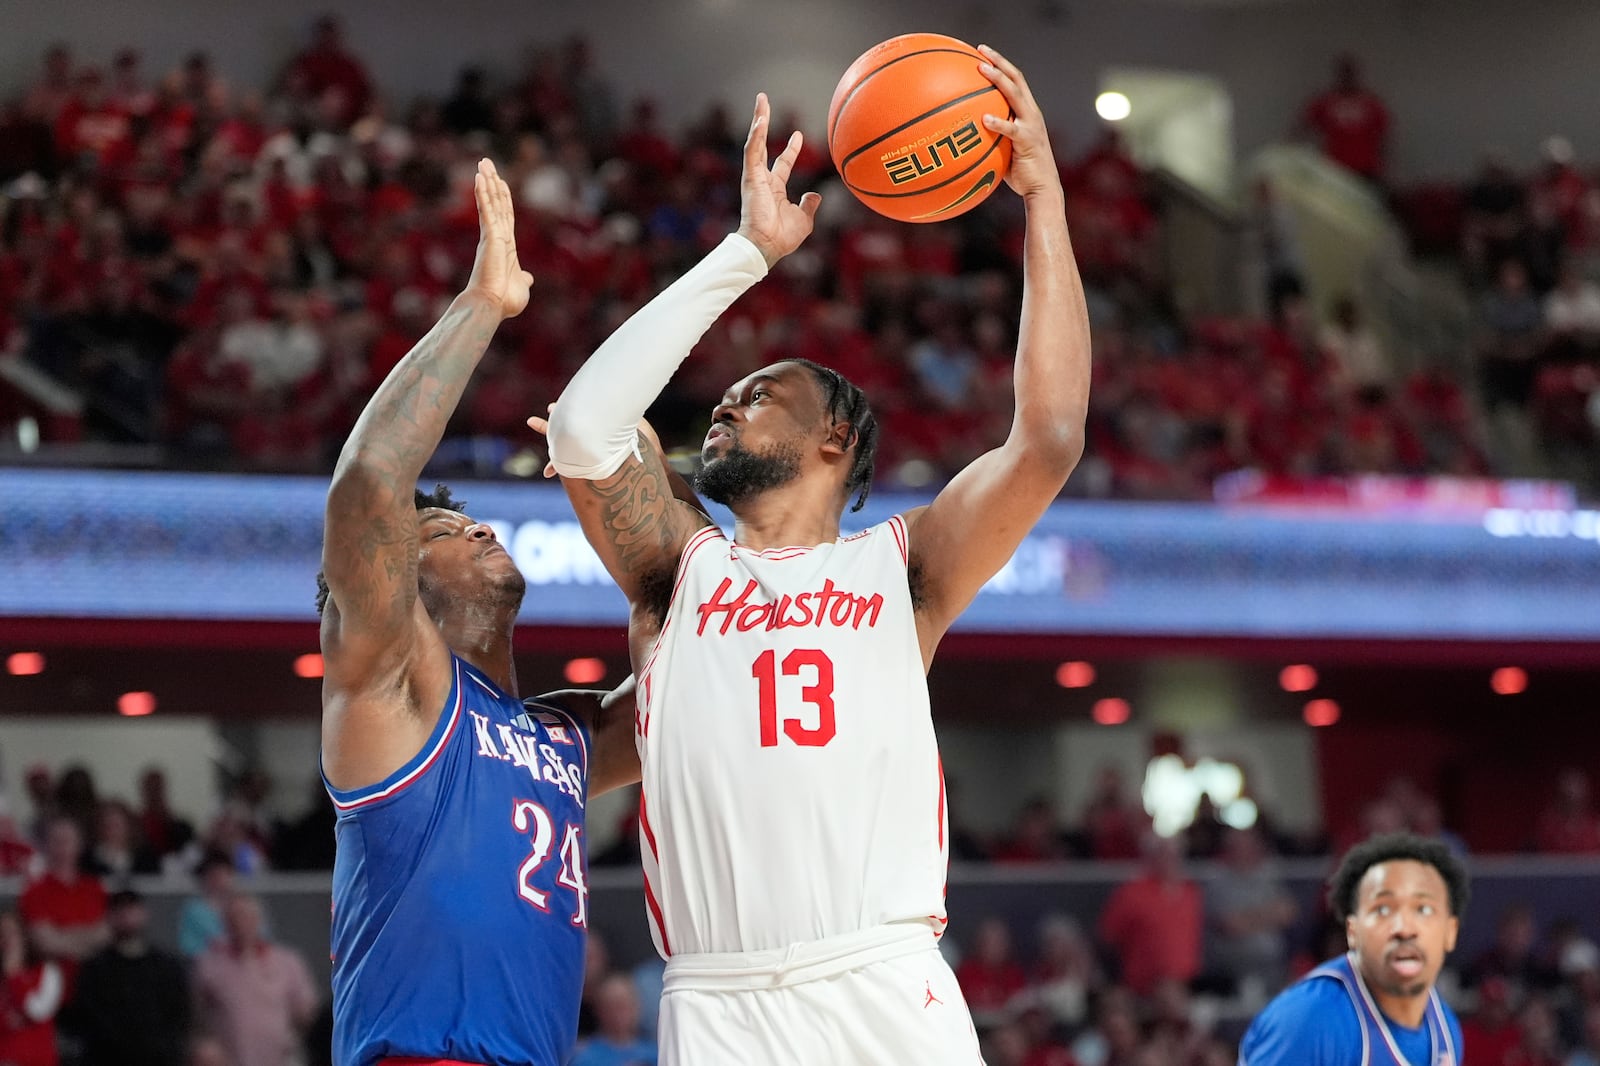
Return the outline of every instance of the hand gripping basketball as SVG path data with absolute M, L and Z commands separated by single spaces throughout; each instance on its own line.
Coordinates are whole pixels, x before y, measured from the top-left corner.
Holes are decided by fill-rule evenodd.
M 1013 148 L 1011 164 L 1005 180 L 1021 196 L 1028 198 L 1041 194 L 1061 195 L 1060 177 L 1041 111 L 1020 70 L 990 46 L 978 45 L 979 51 L 989 60 L 979 68 L 1002 94 L 1010 105 L 1013 117 L 1009 119 L 987 113 L 983 120 L 987 128 L 1010 139 Z
M 770 108 L 766 94 L 757 95 L 754 116 L 745 148 L 741 184 L 742 207 L 739 234 L 752 242 L 762 254 L 769 268 L 800 245 L 812 231 L 815 213 L 822 200 L 816 192 L 806 192 L 797 203 L 789 201 L 786 184 L 802 144 L 802 133 L 792 132 L 785 149 L 768 169 L 767 144 Z

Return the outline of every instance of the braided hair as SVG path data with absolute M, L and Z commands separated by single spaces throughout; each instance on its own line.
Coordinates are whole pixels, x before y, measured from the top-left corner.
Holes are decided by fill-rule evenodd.
M 845 449 L 854 449 L 854 458 L 846 480 L 846 495 L 859 489 L 859 496 L 851 511 L 861 511 L 871 491 L 878 438 L 878 424 L 863 391 L 837 371 L 807 359 L 795 358 L 788 361 L 807 368 L 822 389 L 825 409 L 834 422 L 847 422 L 851 428 Z

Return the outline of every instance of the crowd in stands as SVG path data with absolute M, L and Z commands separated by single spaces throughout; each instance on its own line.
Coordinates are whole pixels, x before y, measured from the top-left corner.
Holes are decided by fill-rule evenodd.
M 440 472 L 533 472 L 526 415 L 540 411 L 609 330 L 736 225 L 740 137 L 721 103 L 683 130 L 667 129 L 650 98 L 622 108 L 580 39 L 541 52 L 513 78 L 467 68 L 446 100 L 388 100 L 330 18 L 270 87 L 236 87 L 199 51 L 166 75 L 147 76 L 136 50 L 118 52 L 107 71 L 57 46 L 29 90 L 0 109 L 0 346 L 87 401 L 81 420 L 45 423 L 45 436 L 163 444 L 176 465 L 325 471 L 371 389 L 424 332 L 465 277 L 476 241 L 470 177 L 480 155 L 496 157 L 518 197 L 518 249 L 539 283 L 533 310 L 505 326 L 474 380 L 437 462 Z M 1294 286 L 1274 285 L 1271 318 L 1181 321 L 1168 303 L 1158 214 L 1145 175 L 1111 126 L 1096 143 L 1061 159 L 1076 254 L 1089 288 L 1096 352 L 1086 457 L 1068 492 L 1150 498 L 1208 498 L 1216 475 L 1245 467 L 1287 475 L 1499 473 L 1470 390 L 1439 366 L 1405 373 L 1382 350 L 1351 299 L 1318 312 Z M 790 184 L 825 192 L 818 233 L 716 327 L 652 412 L 669 447 L 692 446 L 727 382 L 785 354 L 818 358 L 863 384 L 885 424 L 878 474 L 889 483 L 913 488 L 942 480 L 1007 433 L 1020 291 L 1021 208 L 1004 195 L 952 224 L 894 224 L 866 210 L 839 185 L 814 130 Z M 1324 131 L 1357 112 L 1372 126 L 1370 91 L 1316 101 L 1306 121 Z M 1366 152 L 1360 131 L 1328 134 L 1331 151 Z M 779 110 L 773 129 L 785 132 L 800 120 Z
M 240 774 L 219 810 L 202 827 L 169 806 L 164 774 L 153 768 L 141 778 L 139 805 L 101 795 L 84 767 L 37 768 L 25 775 L 30 809 L 22 818 L 0 816 L 1 871 L 22 886 L 14 910 L 0 908 L 0 1061 L 20 1066 L 55 1066 L 57 1060 L 28 1050 L 62 1045 L 79 1066 L 175 1062 L 175 1048 L 192 1046 L 194 1063 L 279 1066 L 286 1048 L 327 1048 L 327 1006 L 296 949 L 277 943 L 251 880 L 265 870 L 330 869 L 334 819 L 325 799 L 288 823 L 267 816 L 270 783 L 258 772 Z M 1311 838 L 1286 832 L 1261 808 L 1253 826 L 1230 828 L 1206 802 L 1177 837 L 1156 836 L 1149 815 L 1113 768 L 1101 772 L 1075 826 L 1067 830 L 1046 800 L 1026 803 L 1008 832 L 990 837 L 962 827 L 959 793 L 952 792 L 950 842 L 954 861 L 1028 865 L 1079 858 L 1138 863 L 1138 873 L 1116 886 L 1097 911 L 1049 913 L 1028 930 L 998 918 L 963 913 L 944 943 L 994 1062 L 1022 1066 L 1203 1066 L 1227 1062 L 1244 1023 L 1276 991 L 1343 947 L 1343 934 L 1323 911 L 1307 914 L 1276 865 L 1279 857 L 1335 855 L 1373 835 L 1404 830 L 1440 837 L 1464 855 L 1468 844 L 1446 826 L 1437 800 L 1408 778 L 1396 778 L 1361 810 L 1357 823 Z M 1600 951 L 1576 922 L 1560 920 L 1540 930 L 1533 909 L 1518 905 L 1471 921 L 1496 924 L 1493 946 L 1476 957 L 1453 957 L 1447 991 L 1467 1010 L 1468 1061 L 1483 1066 L 1588 1066 L 1600 1028 Z M 603 935 L 592 934 L 581 1027 L 586 1049 L 575 1063 L 602 1066 L 650 1046 L 661 979 L 660 960 L 612 960 Z M 1572 768 L 1556 774 L 1549 802 L 1531 822 L 1530 852 L 1600 857 L 1600 817 L 1584 773 Z M 165 935 L 155 936 L 134 876 L 156 875 L 190 889 Z M 625 831 L 610 848 L 590 856 L 590 867 L 637 865 L 638 842 Z M 1213 864 L 1199 878 L 1193 861 Z

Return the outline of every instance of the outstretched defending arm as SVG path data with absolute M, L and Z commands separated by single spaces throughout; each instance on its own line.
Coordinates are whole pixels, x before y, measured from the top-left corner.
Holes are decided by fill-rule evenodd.
M 434 724 L 450 686 L 448 653 L 418 602 L 418 523 L 415 502 L 416 483 L 500 322 L 524 310 L 532 280 L 517 264 L 509 190 L 487 160 L 474 178 L 481 234 L 470 282 L 435 326 L 390 373 L 369 402 L 341 452 L 328 494 L 322 564 L 329 591 L 321 632 L 324 663 L 323 769 L 336 788 L 357 788 L 380 781 L 414 754 Z
M 760 95 L 745 150 L 740 230 L 623 324 L 579 370 L 558 401 L 549 421 L 550 454 L 588 537 L 610 573 L 637 608 L 645 592 L 673 573 L 684 543 L 709 520 L 693 508 L 675 499 L 664 465 L 654 449 L 638 447 L 637 424 L 701 335 L 737 298 L 809 235 L 820 196 L 807 192 L 798 204 L 789 202 L 785 185 L 802 141 L 796 132 L 769 171 L 766 148 L 770 105 Z
M 1090 338 L 1084 294 L 1068 237 L 1061 185 L 1041 112 L 1019 70 L 992 49 L 983 49 L 990 62 L 982 68 L 1010 103 L 1013 119 L 985 115 L 986 126 L 1011 138 L 1014 158 L 1006 181 L 1023 197 L 1026 213 L 1023 305 L 1014 375 L 1015 415 L 1005 444 L 977 459 L 948 484 L 928 507 L 908 515 L 911 561 L 919 576 L 919 633 L 926 662 L 946 629 L 1006 561 L 1060 491 L 1082 453 L 1090 378 Z

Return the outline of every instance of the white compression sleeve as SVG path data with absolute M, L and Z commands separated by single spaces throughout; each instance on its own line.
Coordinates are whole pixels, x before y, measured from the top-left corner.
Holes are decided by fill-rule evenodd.
M 744 292 L 768 273 L 764 257 L 748 239 L 732 233 L 700 262 L 623 323 L 582 366 L 559 397 L 548 424 L 550 460 L 561 477 L 599 481 L 614 474 L 630 456 L 637 457 L 637 424 L 706 330 Z

